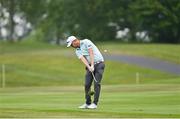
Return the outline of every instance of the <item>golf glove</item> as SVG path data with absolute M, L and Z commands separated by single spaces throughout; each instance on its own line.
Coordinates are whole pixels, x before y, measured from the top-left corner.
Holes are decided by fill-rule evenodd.
M 94 70 L 94 65 L 90 66 L 90 69 L 89 69 L 92 73 Z

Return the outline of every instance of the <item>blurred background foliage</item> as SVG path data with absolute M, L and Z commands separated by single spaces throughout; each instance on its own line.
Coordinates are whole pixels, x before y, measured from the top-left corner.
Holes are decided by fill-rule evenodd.
M 23 40 L 33 39 L 34 37 L 38 40 L 45 42 L 51 42 L 49 43 L 59 44 L 63 43 L 67 36 L 71 35 L 75 35 L 81 38 L 88 38 L 94 41 L 109 41 L 132 42 L 142 42 L 165 43 L 180 43 L 180 0 L 0 0 L 0 39 L 5 41 L 16 42 Z

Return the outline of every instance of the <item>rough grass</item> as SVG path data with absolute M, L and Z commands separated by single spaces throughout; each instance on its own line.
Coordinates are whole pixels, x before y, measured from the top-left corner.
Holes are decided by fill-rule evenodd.
M 106 48 L 107 52 L 107 53 L 114 54 L 119 54 L 136 55 L 149 57 L 153 58 L 152 57 L 161 59 L 180 64 L 180 45 L 172 44 L 131 44 L 111 43 L 102 43 L 99 45 L 100 49 L 105 50 Z
M 84 82 L 84 76 L 85 72 L 84 67 L 74 54 L 73 49 L 67 49 L 66 47 L 54 46 L 49 45 L 40 43 L 27 43 L 22 42 L 22 43 L 13 44 L 7 43 L 0 43 L 1 52 L 0 59 L 0 64 L 6 64 L 6 87 L 29 86 L 48 86 L 69 85 L 82 85 Z M 136 84 L 136 73 L 138 72 L 140 76 L 140 84 L 150 84 L 154 83 L 163 84 L 169 83 L 171 84 L 180 83 L 179 77 L 173 75 L 154 70 L 140 67 L 138 66 L 122 63 L 116 62 L 106 61 L 106 66 L 103 80 L 103 84 Z M 115 48 L 118 47 L 114 44 Z M 139 47 L 143 47 L 140 44 Z M 131 47 L 128 48 L 131 49 Z M 1 67 L 0 70 L 1 73 Z

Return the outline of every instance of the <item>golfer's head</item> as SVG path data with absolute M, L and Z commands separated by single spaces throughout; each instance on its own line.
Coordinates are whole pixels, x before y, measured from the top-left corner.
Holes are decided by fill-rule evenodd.
M 78 48 L 80 46 L 80 42 L 79 39 L 78 39 L 74 36 L 70 36 L 69 38 L 68 36 L 67 43 L 67 47 L 73 46 L 71 47 Z

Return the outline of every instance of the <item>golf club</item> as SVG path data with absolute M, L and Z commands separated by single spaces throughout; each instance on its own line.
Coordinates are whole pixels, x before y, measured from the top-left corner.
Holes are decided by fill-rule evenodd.
M 94 95 L 94 91 L 89 91 L 88 93 L 90 96 Z
M 91 72 L 94 80 L 97 84 L 98 83 L 95 77 L 93 72 Z M 90 89 L 89 94 L 90 96 L 94 95 L 94 91 L 91 91 Z
M 95 77 L 93 72 L 91 72 L 94 80 L 97 84 L 98 83 Z

